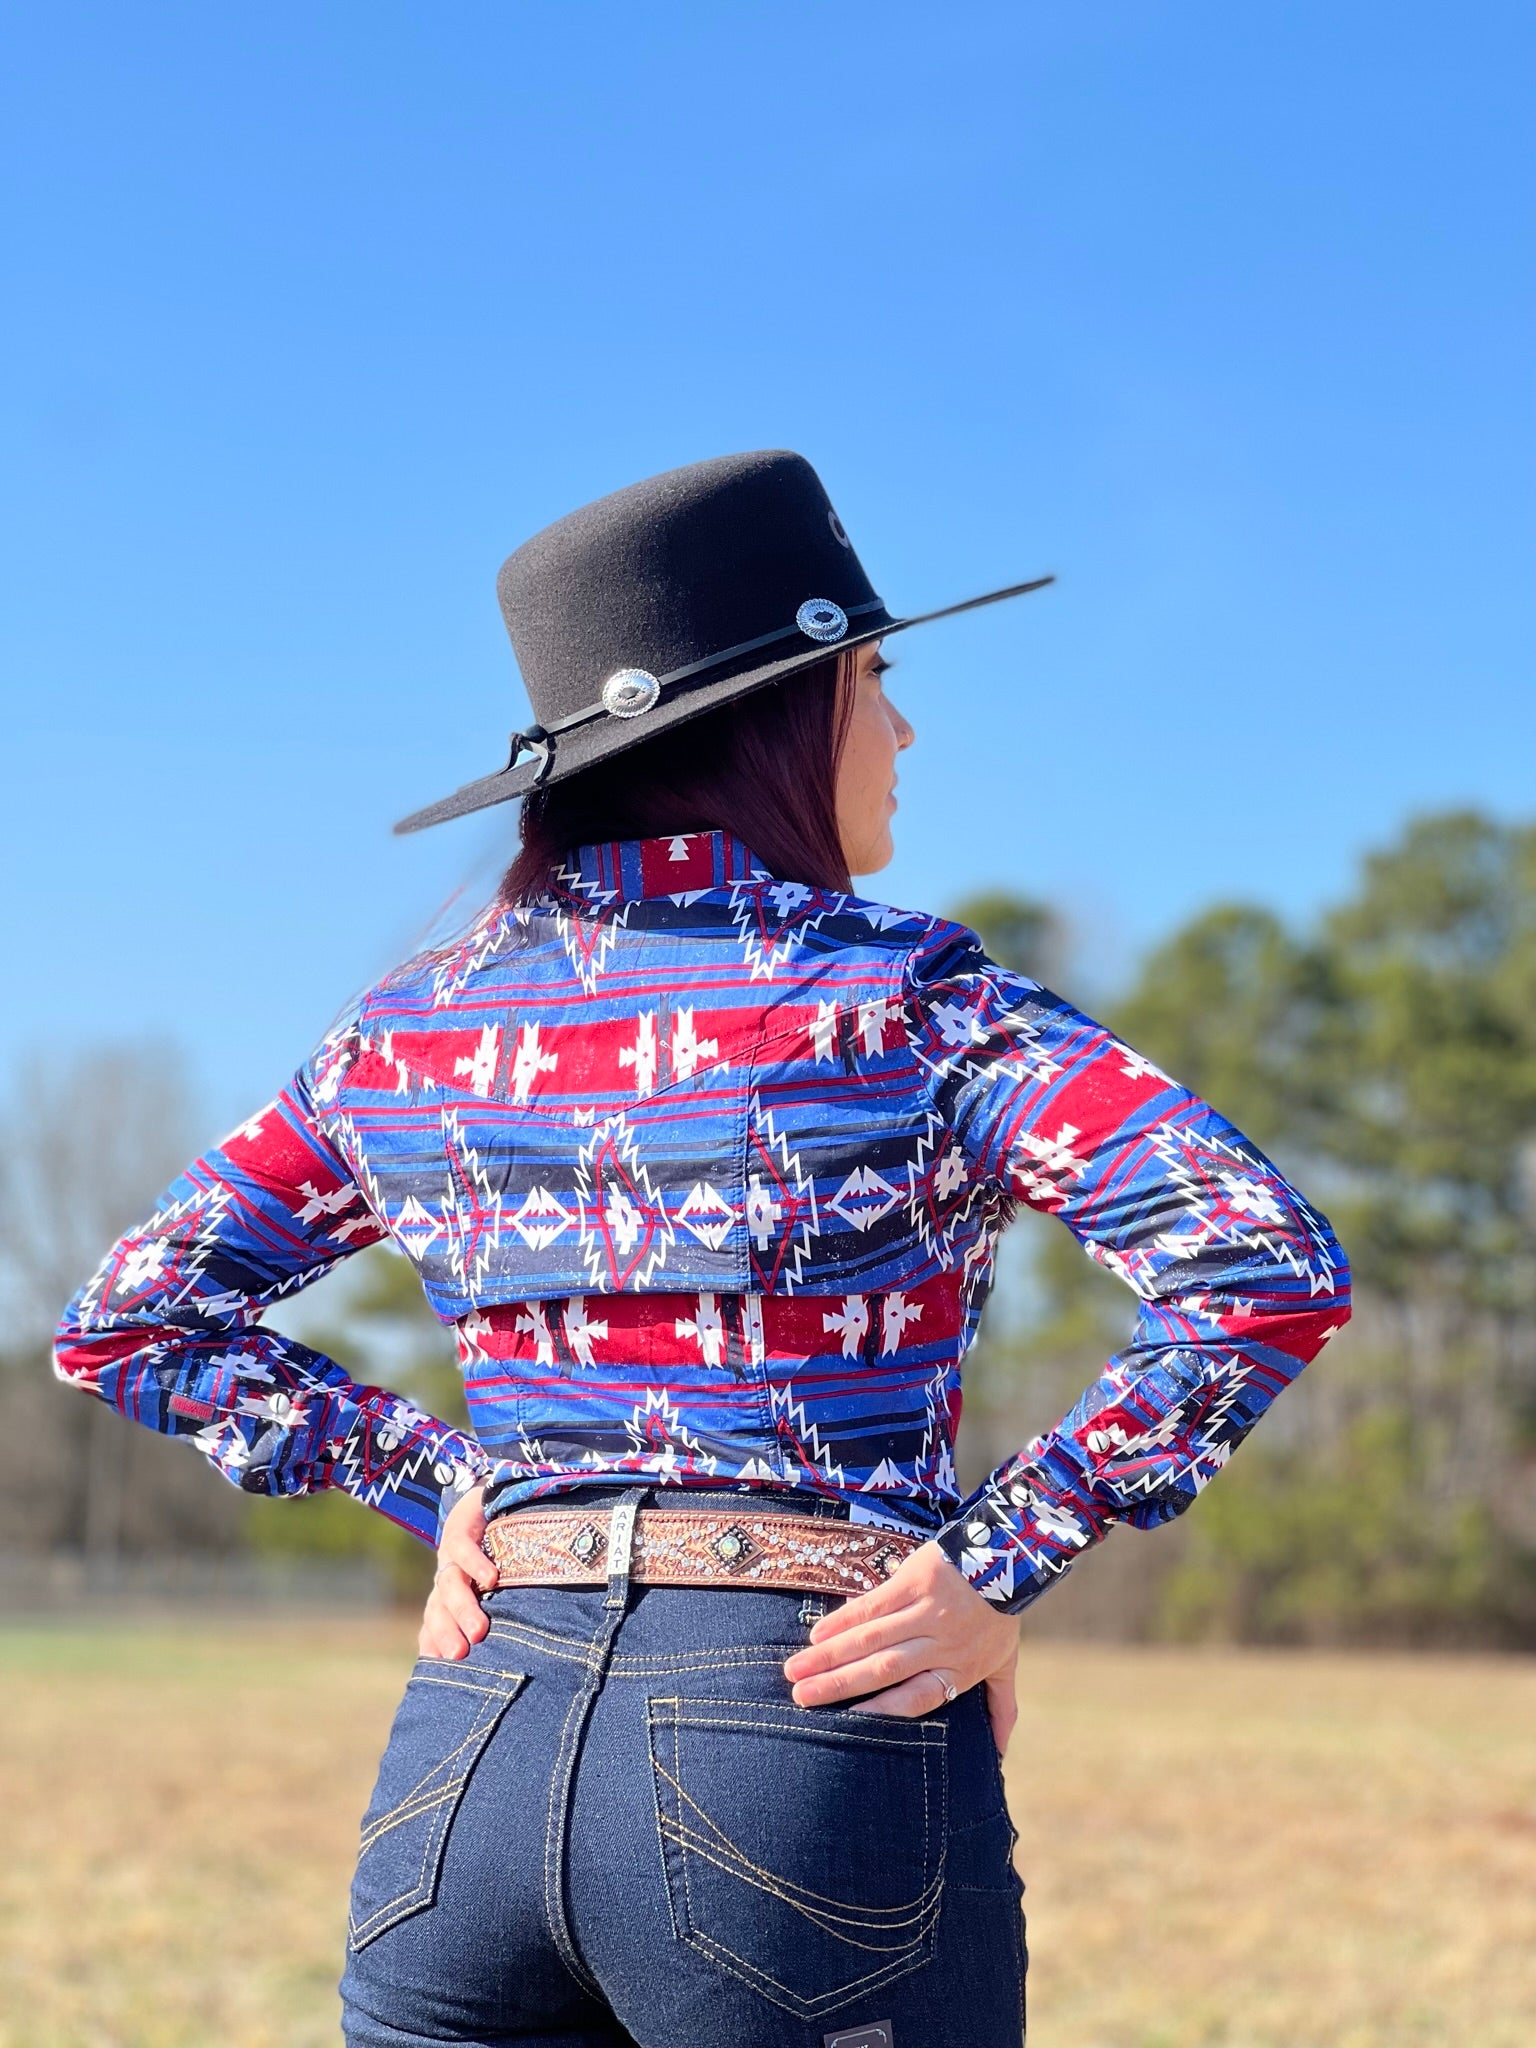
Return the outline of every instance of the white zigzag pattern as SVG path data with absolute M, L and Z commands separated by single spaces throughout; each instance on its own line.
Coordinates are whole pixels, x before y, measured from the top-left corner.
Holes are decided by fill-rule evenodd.
M 1064 1068 L 1042 1045 L 1045 1027 L 1056 1018 L 1056 1011 L 1035 1012 L 1012 1006 L 987 1015 L 985 997 L 1004 977 L 977 977 L 975 1000 L 934 1007 L 929 1015 L 945 1012 L 955 1040 L 935 1055 L 920 1023 L 908 1024 L 908 1043 L 917 1061 L 936 1079 L 966 1082 L 976 1078 L 1024 1080 L 1043 1086 L 1058 1078 Z M 1024 991 L 1039 991 L 1039 985 L 1022 976 L 1007 975 L 1006 980 Z
M 554 914 L 555 927 L 585 993 L 595 995 L 597 983 L 620 932 L 627 924 L 632 904 L 618 899 L 617 891 L 602 889 L 582 879 L 579 869 L 563 868 L 557 872 L 558 881 L 603 915 L 599 917 L 578 919 L 558 907 Z M 581 943 L 581 932 L 591 933 L 595 930 L 595 942 L 588 947 Z
M 381 1478 L 365 1484 L 361 1479 L 361 1462 L 356 1433 L 339 1442 L 345 1447 L 335 1461 L 335 1469 L 347 1474 L 352 1483 L 345 1488 L 365 1505 L 372 1506 L 407 1482 L 428 1473 L 439 1486 L 450 1485 L 456 1473 L 453 1462 L 442 1455 L 441 1446 L 428 1439 L 413 1453 Z M 393 1438 L 393 1432 L 386 1427 L 375 1438 L 378 1448 L 386 1452 L 396 1448 L 403 1439 Z
M 638 1151 L 635 1140 L 623 1113 L 616 1113 L 594 1127 L 592 1138 L 579 1154 L 575 1195 L 580 1217 L 579 1243 L 593 1281 L 592 1292 L 603 1292 L 614 1276 L 609 1269 L 609 1256 L 599 1224 L 606 1221 L 609 1231 L 618 1238 L 621 1253 L 625 1253 L 624 1236 L 632 1230 L 638 1235 L 643 1226 L 639 1211 L 622 1190 L 609 1190 L 602 1213 L 597 1210 L 595 1169 L 598 1153 L 609 1145 L 646 1201 L 655 1233 L 649 1254 L 625 1284 L 637 1291 L 645 1291 L 675 1241 L 675 1233 L 660 1193 Z
M 918 1491 L 929 1489 L 938 1502 L 948 1508 L 959 1500 L 959 1489 L 953 1461 L 953 1448 L 948 1427 L 946 1395 L 957 1366 L 947 1360 L 939 1360 L 931 1374 L 925 1390 L 925 1427 L 918 1455 L 914 1463 L 914 1474 Z
M 477 973 L 500 952 L 519 923 L 527 920 L 516 913 L 498 909 L 486 917 L 438 964 L 430 979 L 431 1005 L 434 1009 L 443 1007 L 472 980 Z
M 818 927 L 828 915 L 834 915 L 848 899 L 840 896 L 831 899 L 810 917 L 799 917 L 795 912 L 815 893 L 804 884 L 758 880 L 732 882 L 728 890 L 728 904 L 751 980 L 772 979 L 777 969 L 790 960 L 804 936 Z M 765 943 L 764 932 L 771 920 L 761 914 L 765 897 L 773 899 L 780 919 L 790 920 L 779 935 Z
M 915 1161 L 908 1162 L 908 1214 L 924 1250 L 942 1263 L 947 1263 L 961 1228 L 969 1224 L 979 1201 L 986 1197 L 986 1183 L 973 1177 L 964 1199 L 949 1211 L 936 1231 L 925 1191 L 931 1163 L 948 1149 L 959 1149 L 953 1131 L 936 1113 L 928 1112 Z
M 145 1280 L 157 1276 L 164 1254 L 173 1248 L 168 1240 L 192 1219 L 196 1233 L 180 1246 L 184 1278 L 177 1291 L 155 1307 L 164 1314 L 189 1306 L 199 1318 L 217 1322 L 229 1331 L 251 1326 L 259 1320 L 260 1305 L 231 1290 L 205 1296 L 198 1293 L 198 1283 L 205 1274 L 208 1256 L 219 1240 L 224 1218 L 235 1202 L 232 1189 L 222 1183 L 157 1209 L 132 1235 L 144 1245 L 146 1254 L 139 1281 L 130 1275 L 112 1291 L 118 1294 L 131 1293 Z M 97 1269 L 81 1296 L 80 1321 L 84 1331 L 110 1326 L 119 1312 L 106 1305 L 111 1254 Z M 262 1301 L 277 1299 L 314 1275 L 307 1271 L 263 1292 Z
M 687 1428 L 665 1388 L 649 1388 L 624 1425 L 633 1449 L 623 1462 L 647 1471 L 670 1475 L 681 1459 L 712 1475 L 717 1471 L 718 1459 L 705 1451 L 702 1442 Z M 655 1433 L 659 1429 L 660 1447 Z
M 407 1196 L 391 1217 L 380 1183 L 350 1114 L 342 1111 L 329 1121 L 323 1132 L 343 1158 L 369 1212 L 382 1223 L 403 1256 L 419 1266 L 426 1249 L 436 1237 L 446 1232 L 446 1203 L 442 1205 L 443 1218 L 435 1217 L 414 1194 Z
M 1241 1150 L 1210 1130 L 1193 1137 L 1178 1127 L 1163 1122 L 1147 1133 L 1152 1151 L 1167 1171 L 1169 1182 L 1186 1197 L 1186 1210 L 1196 1221 L 1196 1232 L 1190 1239 L 1171 1239 L 1167 1233 L 1158 1240 L 1160 1248 L 1182 1258 L 1194 1257 L 1211 1242 L 1257 1249 L 1308 1282 L 1310 1295 L 1336 1292 L 1336 1274 L 1333 1260 L 1325 1254 L 1320 1262 L 1311 1256 L 1323 1241 L 1310 1211 L 1293 1190 L 1290 1194 L 1303 1224 L 1306 1252 L 1298 1251 L 1294 1237 L 1257 1228 L 1223 1227 L 1205 1213 L 1209 1197 L 1193 1159 L 1194 1150 L 1231 1160 L 1237 1168 L 1251 1173 L 1252 1163 Z
M 355 1022 L 347 1022 L 328 1034 L 311 1058 L 310 1067 L 313 1076 L 312 1093 L 315 1104 L 323 1108 L 334 1100 L 348 1071 L 366 1042 L 363 1038 Z
M 491 1254 L 500 1246 L 502 1197 L 500 1189 L 493 1186 L 477 1151 L 466 1137 L 457 1109 L 445 1109 L 442 1114 L 444 1150 L 479 1198 L 462 1193 L 451 1173 L 442 1205 L 449 1267 L 467 1289 L 476 1286 L 489 1270 Z
M 1194 1436 L 1194 1452 L 1174 1476 L 1189 1479 L 1198 1492 L 1230 1457 L 1231 1445 L 1221 1431 L 1251 1377 L 1251 1364 L 1240 1351 L 1223 1357 L 1201 1359 L 1202 1372 L 1199 1380 L 1155 1428 L 1129 1436 L 1116 1426 L 1106 1430 L 1085 1430 L 1084 1445 L 1112 1476 L 1112 1481 L 1125 1495 L 1150 1497 L 1167 1489 L 1171 1476 L 1167 1469 L 1151 1469 L 1138 1476 L 1122 1476 L 1114 1470 L 1119 1461 L 1143 1457 L 1160 1449 L 1169 1449 L 1190 1426 L 1185 1411 L 1219 1388 L 1214 1402 Z M 1127 1370 L 1125 1391 L 1134 1390 L 1135 1374 Z
M 781 1445 L 788 1436 L 805 1463 L 819 1472 L 831 1487 L 842 1487 L 846 1482 L 843 1468 L 833 1460 L 830 1449 L 822 1445 L 817 1427 L 808 1421 L 803 1402 L 796 1398 L 793 1383 L 787 1382 L 770 1388 L 770 1415 L 775 1424 Z
M 809 1213 L 794 1228 L 798 1241 L 789 1245 L 779 1272 L 779 1282 L 787 1293 L 791 1293 L 799 1282 L 813 1240 L 820 1235 L 820 1222 L 813 1179 L 805 1175 L 800 1166 L 798 1155 L 790 1150 L 786 1137 L 778 1130 L 772 1111 L 764 1109 L 760 1096 L 754 1093 L 751 1099 L 751 1123 L 758 1132 L 763 1152 L 776 1154 L 785 1180 L 793 1183 L 797 1196 L 809 1199 Z M 750 1185 L 754 1177 L 749 1166 L 748 1231 L 754 1222 L 754 1196 Z M 778 1219 L 758 1218 L 775 1224 Z

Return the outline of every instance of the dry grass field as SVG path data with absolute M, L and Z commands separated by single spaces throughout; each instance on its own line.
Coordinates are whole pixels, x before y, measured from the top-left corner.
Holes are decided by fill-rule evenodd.
M 1531 2048 L 1536 2041 L 1536 1663 L 1114 1651 L 1038 1643 L 1026 1650 L 1024 1719 L 1009 1769 L 1030 1901 L 1032 2048 Z M 354 1828 L 410 1653 L 408 1630 L 392 1625 L 212 1621 L 202 1627 L 0 1627 L 0 2043 L 5 2048 L 291 2048 L 338 2040 L 333 1989 Z

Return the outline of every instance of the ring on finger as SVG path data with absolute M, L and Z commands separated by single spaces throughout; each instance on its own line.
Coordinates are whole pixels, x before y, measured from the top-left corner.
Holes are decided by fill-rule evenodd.
M 958 1688 L 946 1674 L 934 1670 L 931 1674 L 938 1679 L 943 1687 L 945 1705 L 951 1704 L 958 1698 Z

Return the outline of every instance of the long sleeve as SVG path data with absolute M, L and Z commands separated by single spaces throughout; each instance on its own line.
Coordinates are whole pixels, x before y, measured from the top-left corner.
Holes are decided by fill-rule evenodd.
M 58 1377 L 95 1394 L 128 1417 L 170 1436 L 186 1437 L 233 1483 L 248 1492 L 289 1496 L 338 1486 L 429 1543 L 436 1543 L 442 1510 L 491 1463 L 476 1443 L 387 1389 L 357 1384 L 330 1359 L 261 1325 L 262 1310 L 296 1292 L 351 1252 L 386 1235 L 315 1119 L 313 1062 L 273 1102 L 186 1170 L 147 1221 L 121 1238 L 66 1311 L 54 1347 Z
M 1135 1335 L 1059 1424 L 1000 1466 L 954 1515 L 937 1540 L 986 1598 L 1014 1611 L 1031 1603 L 1117 1522 L 1156 1527 L 1187 1507 L 1284 1388 L 1349 1316 L 1348 1266 L 1330 1228 L 1257 1149 L 1210 1108 L 1104 1029 L 1034 983 L 994 966 L 969 931 L 940 925 L 910 963 L 906 1000 L 909 1041 L 929 1076 L 935 1107 L 970 1171 L 1008 1196 L 1061 1219 L 1092 1258 L 1126 1282 L 1141 1301 Z

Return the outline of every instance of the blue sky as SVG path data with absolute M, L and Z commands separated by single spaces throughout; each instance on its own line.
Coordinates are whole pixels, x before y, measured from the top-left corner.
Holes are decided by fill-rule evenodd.
M 182 1043 L 217 1118 L 254 1103 L 295 1064 L 347 995 L 406 951 L 453 889 L 484 890 L 512 838 L 510 811 L 394 841 L 391 820 L 496 764 L 525 707 L 493 599 L 500 557 L 550 517 L 639 476 L 723 450 L 792 445 L 817 462 L 879 590 L 901 611 L 1054 569 L 1051 593 L 902 638 L 893 688 L 921 732 L 903 779 L 900 856 L 878 893 L 932 908 L 983 882 L 1050 896 L 1078 925 L 1084 985 L 1111 985 L 1145 944 L 1215 897 L 1255 897 L 1301 919 L 1347 888 L 1355 860 L 1415 809 L 1473 801 L 1509 817 L 1533 814 L 1533 176 L 1527 141 L 1536 20 L 1527 6 L 1108 4 L 610 4 L 612 0 L 124 7 L 58 2 L 14 18 L 0 104 L 7 315 L 0 332 L 5 997 L 0 1056 L 156 1034 Z

